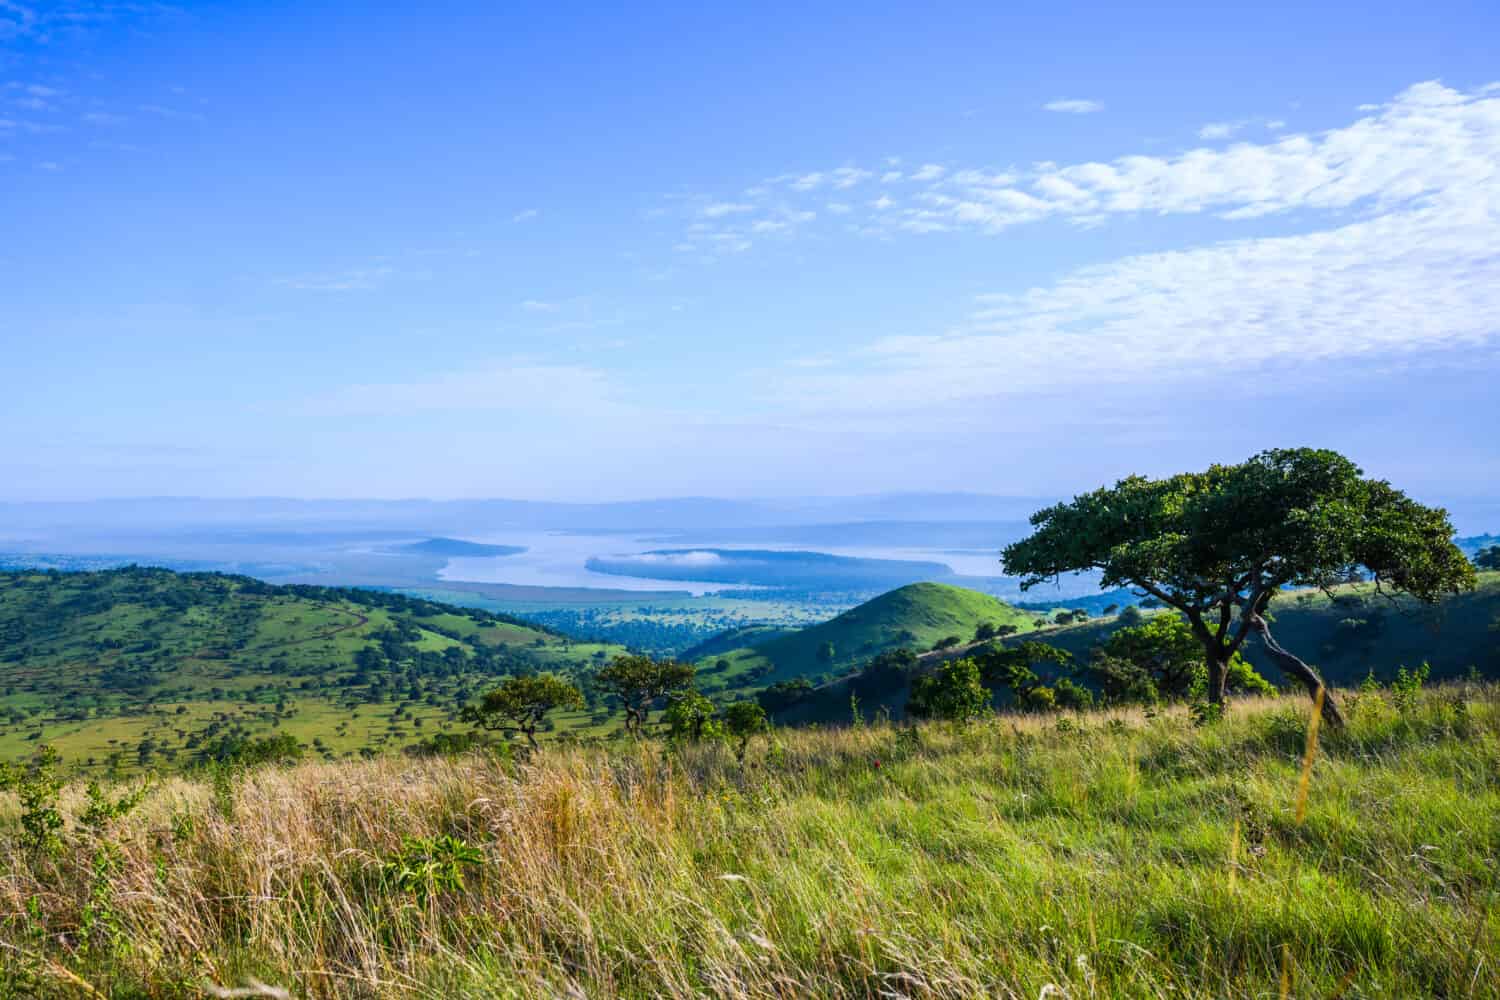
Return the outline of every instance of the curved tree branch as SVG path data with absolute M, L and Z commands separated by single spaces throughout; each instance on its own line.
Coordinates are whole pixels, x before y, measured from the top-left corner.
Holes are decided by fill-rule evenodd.
M 1259 635 L 1263 644 L 1282 672 L 1298 680 L 1307 690 L 1310 696 L 1315 698 L 1319 688 L 1325 688 L 1322 713 L 1323 720 L 1336 727 L 1344 726 L 1344 719 L 1334 699 L 1319 675 L 1311 666 L 1279 645 L 1270 634 L 1268 625 L 1257 609 L 1250 614 L 1249 622 Z

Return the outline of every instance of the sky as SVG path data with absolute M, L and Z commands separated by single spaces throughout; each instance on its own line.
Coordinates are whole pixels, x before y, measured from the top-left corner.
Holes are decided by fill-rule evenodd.
M 473 497 L 590 500 L 669 496 L 764 497 L 953 490 L 1037 497 L 1086 490 L 1131 473 L 1170 474 L 1283 446 L 1330 446 L 1425 499 L 1495 498 L 1500 452 L 1500 7 L 1491 2 L 1281 5 L 963 4 L 670 5 L 44 2 L 0 1 L 0 500 L 142 496 Z

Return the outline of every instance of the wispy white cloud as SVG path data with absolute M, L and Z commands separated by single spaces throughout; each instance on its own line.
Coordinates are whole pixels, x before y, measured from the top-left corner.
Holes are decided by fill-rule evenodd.
M 935 406 L 956 401 L 1047 392 L 1070 386 L 1145 383 L 1230 371 L 1243 375 L 1279 365 L 1307 371 L 1341 360 L 1394 358 L 1477 349 L 1500 338 L 1500 99 L 1483 90 L 1466 94 L 1431 83 L 1410 88 L 1372 115 L 1340 130 L 1220 151 L 1197 150 L 1172 158 L 1129 157 L 1109 163 L 1051 166 L 1013 187 L 991 188 L 989 195 L 937 185 L 921 192 L 921 205 L 900 216 L 907 227 L 1003 229 L 1028 221 L 1058 216 L 1075 222 L 1117 214 L 1217 212 L 1229 221 L 1298 209 L 1324 212 L 1322 229 L 1274 237 L 1239 239 L 1127 258 L 1077 271 L 1023 292 L 985 296 L 955 330 L 882 339 L 814 372 L 788 369 L 775 377 L 771 391 L 778 404 L 861 411 L 870 407 Z
M 559 304 L 553 302 L 531 299 L 520 302 L 520 306 L 523 310 L 531 312 L 552 313 L 558 312 L 561 308 Z
M 1056 99 L 1043 104 L 1044 110 L 1060 113 L 1079 114 L 1088 114 L 1101 112 L 1105 109 L 1103 103 L 1095 100 L 1083 99 Z
M 880 198 L 862 203 L 872 210 L 867 219 L 851 219 L 861 231 L 885 235 L 896 232 L 933 233 L 975 229 L 992 233 L 1052 218 L 1092 227 L 1110 216 L 1148 214 L 1213 214 L 1228 221 L 1298 211 L 1378 210 L 1438 195 L 1448 187 L 1491 177 L 1500 151 L 1500 95 L 1482 88 L 1467 94 L 1430 81 L 1415 85 L 1348 126 L 1314 134 L 1288 134 L 1222 148 L 1205 145 L 1174 156 L 1127 155 L 1113 160 L 1069 164 L 1041 163 L 1024 170 L 953 167 L 932 163 L 904 172 L 888 189 L 905 192 L 899 211 Z M 827 183 L 832 171 L 775 178 L 768 184 L 790 202 Z M 1209 135 L 1232 134 L 1254 120 L 1210 126 Z
M 1206 124 L 1199 129 L 1198 134 L 1199 138 L 1206 140 L 1220 140 L 1230 137 L 1245 126 L 1246 122 L 1241 121 L 1233 122 L 1219 122 Z
M 1257 369 L 1283 364 L 1317 367 L 1341 360 L 1473 347 L 1494 339 L 1500 327 L 1500 284 L 1492 250 L 1498 206 L 1491 204 L 1488 219 L 1460 223 L 1436 207 L 1404 213 L 1304 236 L 1238 241 L 1197 249 L 1139 256 L 1075 272 L 1058 282 L 1017 294 L 985 297 L 962 327 L 945 334 L 885 338 L 858 355 L 842 357 L 834 371 L 784 376 L 774 391 L 787 406 L 814 399 L 834 409 L 860 410 L 872 405 L 917 407 L 964 399 L 1021 395 L 1075 386 L 1193 378 L 1227 371 L 1253 378 Z
M 1249 128 L 1258 126 L 1272 132 L 1277 132 L 1286 128 L 1286 122 L 1279 119 L 1259 119 L 1247 118 L 1234 120 L 1208 123 L 1198 130 L 1198 137 L 1206 141 L 1218 141 L 1228 139 Z
M 746 203 L 722 201 L 709 203 L 701 208 L 700 213 L 705 218 L 715 219 L 737 214 L 747 213 L 754 210 L 754 206 Z
M 205 117 L 202 113 L 175 108 L 152 103 L 137 105 L 136 110 L 142 113 L 164 118 L 192 121 L 204 121 Z
M 511 221 L 514 223 L 520 223 L 530 221 L 539 217 L 540 211 L 535 208 L 528 208 L 517 212 L 513 215 Z
M 835 169 L 831 174 L 831 182 L 833 187 L 838 190 L 845 190 L 865 181 L 874 176 L 871 171 L 847 166 Z

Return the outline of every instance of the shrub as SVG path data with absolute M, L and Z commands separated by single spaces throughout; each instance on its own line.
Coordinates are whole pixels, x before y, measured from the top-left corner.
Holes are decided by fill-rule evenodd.
M 963 721 L 981 716 L 989 710 L 989 693 L 981 682 L 979 668 L 973 659 L 963 658 L 943 663 L 932 673 L 916 679 L 913 684 L 907 707 L 909 713 L 917 717 L 928 717 L 956 721 Z
M 450 834 L 431 838 L 406 837 L 400 850 L 382 863 L 382 874 L 388 884 L 415 897 L 418 906 L 424 908 L 432 897 L 442 893 L 460 890 L 464 887 L 464 868 L 479 865 L 483 859 L 482 852 L 461 839 Z
M 751 739 L 756 735 L 770 730 L 770 723 L 765 711 L 759 703 L 748 701 L 739 701 L 726 706 L 722 714 L 723 727 L 731 737 L 737 740 L 736 755 L 739 760 L 743 760 Z

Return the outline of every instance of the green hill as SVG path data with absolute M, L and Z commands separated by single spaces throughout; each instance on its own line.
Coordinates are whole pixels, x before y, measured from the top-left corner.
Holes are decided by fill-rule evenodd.
M 457 725 L 455 709 L 498 676 L 521 670 L 578 671 L 622 651 L 618 646 L 574 642 L 559 634 L 508 616 L 377 591 L 300 586 L 274 586 L 246 577 L 133 567 L 89 573 L 0 572 L 0 758 L 16 756 L 42 741 L 52 742 L 70 760 L 135 767 L 160 759 L 182 763 L 209 751 L 219 740 L 286 732 L 334 756 L 372 749 L 398 748 Z M 589 726 L 593 715 L 581 712 L 558 722 L 574 729 Z
M 925 650 L 951 635 L 968 642 L 980 624 L 1011 625 L 1023 632 L 1032 629 L 1036 613 L 1016 609 L 986 594 L 945 584 L 915 583 L 888 592 L 823 623 L 755 643 L 747 648 L 715 654 L 731 661 L 726 678 L 730 683 L 750 677 L 761 683 L 833 673 L 861 663 L 886 650 L 902 647 Z
M 1312 590 L 1285 593 L 1272 606 L 1274 635 L 1282 645 L 1316 666 L 1332 686 L 1355 686 L 1373 673 L 1377 680 L 1390 681 L 1400 668 L 1429 664 L 1433 682 L 1465 677 L 1472 668 L 1491 679 L 1500 678 L 1500 573 L 1481 573 L 1477 590 L 1451 597 L 1429 608 L 1409 598 L 1392 598 L 1376 594 L 1370 585 L 1342 586 L 1329 595 Z M 1117 616 L 1074 625 L 1033 629 L 1025 637 L 1069 651 L 1077 662 L 1085 662 L 1091 651 L 1123 624 Z M 790 724 L 847 719 L 850 690 L 862 691 L 858 674 L 818 690 L 815 696 L 777 715 L 778 721 Z M 860 695 L 868 711 L 884 707 L 899 717 L 905 702 L 905 688 Z M 1244 655 L 1269 681 L 1281 683 L 1283 676 L 1253 637 L 1245 646 Z M 1037 672 L 1050 679 L 1058 674 L 1055 666 L 1038 664 Z

